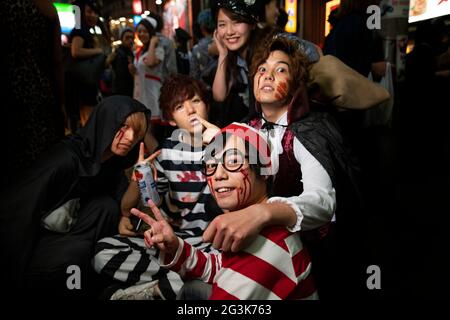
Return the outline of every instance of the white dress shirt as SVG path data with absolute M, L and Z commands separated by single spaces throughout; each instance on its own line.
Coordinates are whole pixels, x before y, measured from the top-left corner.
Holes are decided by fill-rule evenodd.
M 333 220 L 336 207 L 336 200 L 335 191 L 330 178 L 327 172 L 314 156 L 304 147 L 297 137 L 294 137 L 293 148 L 295 157 L 301 168 L 302 176 L 303 192 L 297 196 L 287 197 L 271 197 L 268 203 L 281 202 L 290 205 L 296 213 L 297 217 L 297 221 L 295 225 L 287 230 L 294 232 L 301 230 L 310 230 L 320 227 Z M 286 128 L 281 125 L 287 126 L 287 111 L 275 123 L 280 125 L 267 132 L 268 139 L 272 149 L 271 158 L 274 172 L 278 172 L 279 164 L 279 157 L 283 152 L 282 139 L 284 135 Z M 262 119 L 263 125 L 266 121 Z

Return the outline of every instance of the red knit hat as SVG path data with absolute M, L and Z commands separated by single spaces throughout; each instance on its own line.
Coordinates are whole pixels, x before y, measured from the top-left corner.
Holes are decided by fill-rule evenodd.
M 264 134 L 260 131 L 248 125 L 241 123 L 235 122 L 223 128 L 217 135 L 216 133 L 215 140 L 219 135 L 224 134 L 233 135 L 239 137 L 250 144 L 258 153 L 258 159 L 252 159 L 252 155 L 249 155 L 249 164 L 258 164 L 262 167 L 263 171 L 261 171 L 261 175 L 272 175 L 271 149 L 269 143 Z

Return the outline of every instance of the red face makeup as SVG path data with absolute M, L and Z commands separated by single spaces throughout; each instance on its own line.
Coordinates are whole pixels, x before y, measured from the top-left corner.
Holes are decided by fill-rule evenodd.
M 287 87 L 288 89 L 288 87 L 286 82 L 282 81 L 281 80 L 276 89 L 276 91 L 275 96 L 277 100 L 285 100 L 288 95 Z
M 142 128 L 146 127 L 145 121 L 145 117 L 142 113 L 142 117 L 136 116 L 137 118 L 133 122 L 132 118 L 135 116 L 130 115 L 122 126 L 117 132 L 111 144 L 111 149 L 112 153 L 119 156 L 123 156 L 127 155 L 130 150 L 134 147 L 139 140 L 143 139 L 145 132 Z
M 254 79 L 254 92 L 256 100 L 260 103 L 262 107 L 281 106 L 287 105 L 286 100 L 288 99 L 290 90 L 289 81 L 291 80 L 290 65 L 290 58 L 284 51 L 276 50 L 271 53 L 264 63 L 260 65 Z
M 218 205 L 224 210 L 229 211 L 234 211 L 242 209 L 254 203 L 264 195 L 260 194 L 265 191 L 265 181 L 261 181 L 256 178 L 256 174 L 252 171 L 247 158 L 242 162 L 242 167 L 234 171 L 227 170 L 233 163 L 233 159 L 237 159 L 232 156 L 227 160 L 227 168 L 224 167 L 223 160 L 216 162 L 217 165 L 213 174 L 207 177 L 208 184 L 212 194 L 216 200 Z M 246 150 L 244 140 L 236 136 L 232 136 L 226 143 L 223 153 L 229 152 L 232 149 L 237 150 L 244 155 Z M 223 154 L 217 154 L 217 159 L 221 159 Z
M 251 194 L 252 187 L 251 182 L 249 178 L 249 174 L 248 169 L 242 169 L 238 172 L 242 175 L 243 185 L 242 187 L 237 188 L 237 205 L 239 209 L 244 208 L 246 207 Z

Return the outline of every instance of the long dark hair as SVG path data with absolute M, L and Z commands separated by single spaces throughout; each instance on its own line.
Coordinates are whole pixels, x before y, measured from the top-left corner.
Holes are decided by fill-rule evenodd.
M 72 3 L 72 4 L 77 6 L 80 8 L 81 20 L 81 28 L 89 29 L 87 28 L 85 17 L 85 11 L 86 5 L 100 16 L 101 14 L 100 9 L 96 2 L 97 1 L 89 0 L 77 0 Z
M 245 23 L 255 27 L 251 32 L 248 42 L 245 46 L 247 49 L 247 53 L 246 57 L 247 65 L 250 65 L 252 53 L 252 49 L 255 43 L 255 39 L 258 37 L 255 37 L 256 22 L 248 18 L 242 16 L 238 14 L 232 12 L 225 8 L 221 8 L 217 11 L 216 18 L 215 16 L 217 22 L 217 17 L 220 9 L 224 11 L 224 12 L 232 21 L 236 21 L 241 23 Z M 229 51 L 226 60 L 227 64 L 226 69 L 226 83 L 229 83 L 230 81 L 235 82 L 238 76 L 237 60 L 239 52 L 233 51 Z
M 142 51 L 143 53 L 147 51 L 150 43 L 151 38 L 155 35 L 156 35 L 156 32 L 150 22 L 145 19 L 143 19 L 137 24 L 136 28 L 136 32 L 139 25 L 143 25 L 147 30 L 149 34 L 149 42 L 146 44 L 144 44 L 143 51 Z
M 90 36 L 89 28 L 86 24 L 85 15 L 85 9 L 87 5 L 91 10 L 92 10 L 97 13 L 97 14 L 100 18 L 101 14 L 101 11 L 99 6 L 95 0 L 77 0 L 72 3 L 72 4 L 77 6 L 80 8 L 81 20 L 81 28 L 87 30 L 87 32 Z M 102 40 L 108 45 L 112 44 L 111 43 L 110 31 L 100 19 L 98 19 L 96 23 L 96 24 L 100 29 L 102 33 L 101 36 L 102 36 Z

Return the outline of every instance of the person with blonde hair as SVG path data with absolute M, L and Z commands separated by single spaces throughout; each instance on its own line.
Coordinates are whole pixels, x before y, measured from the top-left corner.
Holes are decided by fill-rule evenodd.
M 119 200 L 124 190 L 126 179 L 124 171 L 136 162 L 138 155 L 138 143 L 142 141 L 147 130 L 147 110 L 144 105 L 129 97 L 121 96 L 112 96 L 103 100 L 94 110 L 85 126 L 76 133 L 57 144 L 38 159 L 31 169 L 16 172 L 16 180 L 0 195 L 0 234 L 1 280 L 5 289 L 35 298 L 48 298 L 77 296 L 86 298 L 94 292 L 95 284 L 92 280 L 94 275 L 90 261 L 94 253 L 94 245 L 101 238 L 113 234 L 117 228 L 119 216 Z M 73 266 L 77 267 L 82 276 L 78 285 L 81 290 L 72 290 L 67 284 L 68 271 L 72 270 Z

